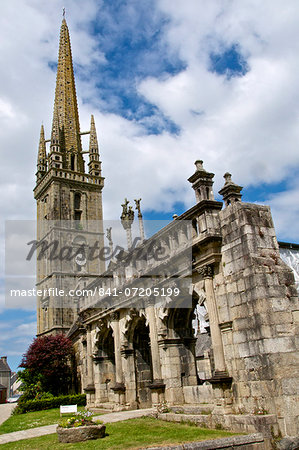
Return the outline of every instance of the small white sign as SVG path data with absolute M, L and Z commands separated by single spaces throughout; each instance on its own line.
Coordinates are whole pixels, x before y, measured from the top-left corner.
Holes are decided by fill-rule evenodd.
M 60 415 L 64 413 L 77 413 L 77 405 L 61 405 L 60 408 Z

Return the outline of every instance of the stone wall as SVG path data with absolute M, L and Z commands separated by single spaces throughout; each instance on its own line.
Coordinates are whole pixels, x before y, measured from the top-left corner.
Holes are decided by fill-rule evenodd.
M 229 206 L 220 212 L 222 240 L 222 259 L 219 273 L 215 276 L 214 283 L 219 312 L 220 325 L 226 322 L 231 323 L 222 334 L 226 362 L 229 374 L 233 377 L 232 393 L 234 407 L 237 413 L 276 414 L 283 434 L 294 435 L 299 432 L 299 409 L 298 360 L 299 343 L 298 338 L 298 319 L 299 311 L 297 294 L 291 269 L 281 260 L 269 207 L 238 202 Z

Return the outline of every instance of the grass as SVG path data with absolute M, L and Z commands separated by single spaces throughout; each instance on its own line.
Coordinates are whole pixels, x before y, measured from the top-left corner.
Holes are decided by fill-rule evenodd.
M 126 449 L 135 449 L 146 448 L 147 446 L 171 444 L 220 438 L 235 435 L 225 431 L 203 429 L 185 424 L 181 424 L 163 421 L 148 417 L 133 419 L 115 423 L 107 424 L 106 429 L 107 437 L 94 441 L 89 441 L 72 444 L 59 444 L 56 434 L 14 442 L 7 444 L 2 444 L 1 449 L 12 449 L 16 450 L 21 449 L 40 450 L 49 449 L 53 450 L 58 449 L 109 449 L 113 450 Z
M 46 425 L 54 424 L 58 422 L 60 418 L 60 408 L 55 408 L 53 409 L 38 411 L 30 412 L 23 414 L 10 416 L 7 420 L 0 425 L 0 434 L 10 433 L 11 432 L 29 429 L 38 427 Z M 78 407 L 78 411 L 86 409 L 83 406 L 82 407 Z M 63 416 L 65 417 L 68 415 L 64 414 Z

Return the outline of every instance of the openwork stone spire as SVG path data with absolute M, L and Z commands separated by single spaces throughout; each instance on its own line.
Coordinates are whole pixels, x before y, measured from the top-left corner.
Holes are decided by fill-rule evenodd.
M 60 147 L 60 137 L 58 113 L 58 108 L 56 104 L 54 106 L 53 118 L 52 122 L 51 141 L 51 148 L 54 147 Z M 54 150 L 58 151 L 58 148 Z
M 79 119 L 76 92 L 73 68 L 72 57 L 69 33 L 65 18 L 63 18 L 60 32 L 59 55 L 58 60 L 56 84 L 54 108 L 54 117 L 57 110 L 61 142 L 61 149 L 65 156 L 65 168 L 81 172 L 84 172 L 84 163 L 81 152 L 82 152 Z
M 38 159 L 38 163 L 44 160 L 46 160 L 46 147 L 44 130 L 44 126 L 42 125 L 41 124 L 40 137 L 39 144 Z
M 101 174 L 101 163 L 99 159 L 99 149 L 96 130 L 95 124 L 94 117 L 92 114 L 91 116 L 90 134 L 89 149 L 89 161 L 88 165 L 89 167 L 89 173 L 92 175 L 96 176 L 100 176 Z
M 95 116 L 91 115 L 90 138 L 89 147 L 89 153 L 92 154 L 98 154 L 98 143 L 96 130 L 95 125 L 94 117 Z
M 37 166 L 37 175 L 38 179 L 41 179 L 46 172 L 47 170 L 47 162 L 46 145 L 44 131 L 44 127 L 42 124 L 41 127 L 40 136 L 38 153 Z

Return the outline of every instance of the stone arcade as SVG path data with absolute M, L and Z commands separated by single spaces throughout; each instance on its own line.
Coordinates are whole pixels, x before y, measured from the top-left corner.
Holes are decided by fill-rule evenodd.
M 195 192 L 196 204 L 146 241 L 144 237 L 140 200 L 136 200 L 140 229 L 141 243 L 132 249 L 131 223 L 135 214 L 127 201 L 123 204 L 122 224 L 126 230 L 129 248 L 111 261 L 107 268 L 101 260 L 83 261 L 78 249 L 77 257 L 68 265 L 63 261 L 38 261 L 37 284 L 41 289 L 74 285 L 87 289 L 101 289 L 103 294 L 92 297 L 81 296 L 64 305 L 54 296 L 38 297 L 38 335 L 66 332 L 74 343 L 81 389 L 86 392 L 89 406 L 116 410 L 148 407 L 166 402 L 168 406 L 181 405 L 186 411 L 209 412 L 210 426 L 220 425 L 234 430 L 251 431 L 266 429 L 274 435 L 293 436 L 299 433 L 298 362 L 298 337 L 299 305 L 293 272 L 281 258 L 269 207 L 241 202 L 241 188 L 232 181 L 230 173 L 225 174 L 225 183 L 220 192 L 225 204 L 213 199 L 213 174 L 205 170 L 201 161 L 196 161 L 196 170 L 189 180 Z M 95 126 L 92 116 L 90 132 L 80 132 L 75 86 L 68 29 L 64 18 L 61 28 L 57 79 L 50 150 L 47 154 L 44 132 L 42 127 L 38 154 L 37 183 L 34 191 L 38 213 L 38 240 L 43 241 L 55 231 L 64 243 L 69 242 L 77 249 L 93 245 L 96 240 L 104 247 L 104 238 L 101 194 L 104 185 Z M 85 173 L 81 134 L 90 134 L 89 159 L 89 173 Z M 205 329 L 199 326 L 194 333 L 194 313 L 205 310 Z M 150 249 L 158 243 L 166 252 L 167 257 L 161 260 L 153 258 Z M 127 295 L 141 286 L 151 288 L 146 296 Z M 117 289 L 119 295 L 112 299 L 107 290 Z M 143 249 L 147 257 L 140 260 L 135 256 Z M 172 295 L 176 286 L 180 286 L 181 297 Z M 166 298 L 162 299 L 161 288 L 170 289 Z M 106 234 L 113 248 L 110 228 Z M 89 222 L 98 224 L 95 229 L 90 228 Z M 150 295 L 155 289 L 161 296 Z

